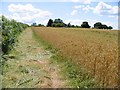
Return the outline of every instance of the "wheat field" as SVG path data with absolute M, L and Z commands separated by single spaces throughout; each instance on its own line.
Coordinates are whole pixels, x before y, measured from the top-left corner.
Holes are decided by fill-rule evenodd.
M 62 55 L 67 57 L 71 58 L 74 63 L 79 67 L 77 68 L 85 68 L 91 77 L 95 77 L 94 78 L 101 87 L 115 87 L 117 86 L 118 78 L 117 74 L 118 72 L 118 32 L 115 30 L 103 30 L 91 29 L 73 28 L 58 28 L 40 27 L 32 27 L 33 30 L 38 36 L 46 41 L 56 48 Z

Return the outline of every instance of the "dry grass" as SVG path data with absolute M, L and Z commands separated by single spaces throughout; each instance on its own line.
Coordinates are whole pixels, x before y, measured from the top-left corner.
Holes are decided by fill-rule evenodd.
M 36 34 L 53 45 L 54 47 L 58 49 L 60 53 L 62 53 L 63 56 L 66 56 L 72 59 L 74 63 L 78 66 L 78 68 L 82 67 L 86 69 L 88 69 L 87 70 L 91 76 L 92 76 L 97 80 L 99 85 L 102 87 L 115 87 L 117 86 L 118 76 L 117 78 L 118 66 L 118 32 L 116 31 L 105 30 L 87 29 L 83 29 L 75 28 L 77 29 L 71 28 L 54 28 L 38 27 L 34 27 L 33 29 Z

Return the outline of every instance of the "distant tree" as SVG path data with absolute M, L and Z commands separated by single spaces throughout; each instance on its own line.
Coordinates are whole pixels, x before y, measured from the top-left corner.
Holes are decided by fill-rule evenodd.
M 54 22 L 55 23 L 63 23 L 63 20 L 62 20 L 58 18 L 59 19 L 55 19 Z
M 102 29 L 108 29 L 108 26 L 106 25 L 102 25 Z
M 43 26 L 45 25 L 39 24 L 37 25 L 39 26 Z
M 64 23 L 53 23 L 52 26 L 55 27 L 65 27 Z
M 99 29 L 113 29 L 111 26 L 107 26 L 107 25 L 100 23 L 102 22 L 98 22 L 94 24 L 94 28 Z
M 67 27 L 67 24 L 64 23 L 64 27 Z
M 54 23 L 53 22 L 52 27 L 57 27 L 57 25 L 58 24 Z
M 90 28 L 92 26 L 89 26 L 88 22 L 83 22 L 81 25 L 82 28 Z
M 57 20 L 56 18 L 52 24 L 52 27 L 66 27 L 67 25 L 62 21 L 64 20 L 62 20 L 58 18 Z
M 68 23 L 67 27 L 71 27 L 71 25 L 72 24 Z
M 71 27 L 75 27 L 75 25 L 71 25 Z
M 110 30 L 114 28 L 110 26 L 107 28 L 110 29 Z
M 64 27 L 64 23 L 59 23 L 58 22 L 57 27 Z
M 50 18 L 47 24 L 47 27 L 51 27 L 53 23 L 53 20 L 51 19 Z
M 77 25 L 74 27 L 78 28 L 82 27 Z
M 94 28 L 98 29 L 102 29 L 103 27 L 101 22 L 98 22 L 94 24 Z
M 31 24 L 31 26 L 38 26 L 36 25 L 38 24 L 35 23 Z

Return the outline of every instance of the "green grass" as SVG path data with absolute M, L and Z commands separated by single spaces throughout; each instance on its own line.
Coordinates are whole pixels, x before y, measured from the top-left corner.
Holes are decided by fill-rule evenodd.
M 57 49 L 52 45 L 39 36 L 33 31 L 33 36 L 37 42 L 44 47 L 44 49 L 51 51 L 52 54 L 53 52 L 53 54 L 50 61 L 51 63 L 52 64 L 58 66 L 59 69 L 60 67 L 60 73 L 64 78 L 67 82 L 67 85 L 65 86 L 72 88 L 88 88 L 92 87 L 90 88 L 96 87 L 95 81 L 93 77 L 90 77 L 86 70 L 82 68 L 78 68 L 72 61 L 70 58 L 66 57 L 65 57 L 62 55 L 61 54 L 58 49 Z
M 33 30 L 33 37 L 39 44 L 41 46 L 46 50 L 48 50 L 52 53 L 55 53 L 59 50 L 55 48 L 54 47 L 54 46 L 48 42 L 46 41 L 35 33 L 33 29 L 32 32 Z

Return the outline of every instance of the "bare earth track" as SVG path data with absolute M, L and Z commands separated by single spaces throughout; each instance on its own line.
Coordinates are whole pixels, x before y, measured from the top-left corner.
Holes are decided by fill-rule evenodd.
M 18 39 L 19 41 L 17 46 L 16 47 L 16 51 L 19 53 L 17 58 L 11 59 L 6 62 L 10 67 L 14 66 L 11 71 L 9 71 L 4 75 L 3 80 L 3 87 L 25 87 L 34 88 L 32 87 L 39 88 L 60 88 L 65 87 L 65 81 L 61 76 L 59 72 L 59 68 L 58 67 L 54 65 L 49 62 L 50 58 L 53 55 L 48 51 L 44 50 L 42 46 L 40 47 L 39 43 L 33 38 L 33 34 L 31 28 L 29 28 L 23 32 Z M 14 76 L 10 74 L 14 73 Z

